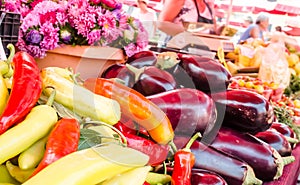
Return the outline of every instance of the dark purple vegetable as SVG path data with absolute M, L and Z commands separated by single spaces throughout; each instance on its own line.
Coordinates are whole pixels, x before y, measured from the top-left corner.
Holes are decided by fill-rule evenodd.
M 103 78 L 109 79 L 110 78 L 117 78 L 123 81 L 125 86 L 129 87 L 133 87 L 134 83 L 135 74 L 128 70 L 128 69 L 125 64 L 113 64 L 104 71 L 101 76 Z
M 193 171 L 192 169 L 191 184 L 194 185 L 227 185 L 227 182 L 221 176 L 216 173 L 207 170 L 199 169 L 194 169 Z
M 175 89 L 177 88 L 177 84 L 173 76 L 166 71 L 160 69 L 154 66 L 146 66 L 139 69 L 132 66 L 128 64 L 126 64 L 127 68 L 135 74 L 135 82 L 133 87 L 131 87 L 145 96 L 151 95 Z
M 208 170 L 216 173 L 222 176 L 228 184 L 233 185 L 251 184 L 255 184 L 259 185 L 263 183 L 255 177 L 253 170 L 249 165 L 242 161 L 236 158 L 218 150 L 210 146 L 206 146 L 206 145 L 197 140 L 192 144 L 191 149 L 194 154 L 196 159 L 195 163 L 194 168 L 198 168 Z M 189 139 L 188 137 L 178 136 L 173 140 L 177 148 L 182 148 L 185 146 Z
M 247 133 L 242 133 L 229 128 L 222 127 L 219 131 L 212 143 L 209 145 L 217 149 L 234 156 L 244 161 L 252 167 L 255 173 L 256 177 L 264 181 L 271 181 L 279 178 L 282 174 L 283 168 L 285 164 L 291 162 L 283 160 L 294 160 L 294 157 L 288 158 L 282 158 L 278 152 L 269 145 L 254 136 Z
M 288 137 L 296 139 L 296 135 L 294 131 L 287 125 L 283 123 L 275 122 L 273 122 L 270 128 L 274 129 L 285 136 Z
M 179 64 L 187 73 L 192 79 L 196 88 L 202 91 L 207 93 L 225 91 L 227 88 L 229 84 L 231 76 L 230 72 L 218 61 L 210 58 L 198 56 L 182 54 L 178 54 L 179 58 L 181 62 Z
M 202 92 L 196 89 L 182 88 L 156 94 L 151 96 L 147 96 L 147 98 L 157 105 L 160 109 L 164 111 L 169 119 L 176 134 L 192 136 L 191 135 L 196 132 L 200 132 L 203 134 L 206 129 L 211 129 L 214 125 L 217 117 L 216 112 L 216 108 L 213 101 L 209 96 Z
M 271 129 L 267 130 L 266 131 L 257 133 L 255 136 L 256 137 L 262 140 L 267 143 L 272 147 L 282 156 L 290 156 L 292 152 L 292 148 L 289 142 L 285 137 L 285 136 L 278 132 L 274 130 L 269 130 Z
M 217 108 L 218 114 L 217 118 L 221 123 L 223 120 L 223 125 L 224 125 L 242 132 L 248 132 L 252 134 L 255 134 L 259 132 L 267 130 L 271 125 L 274 118 L 274 114 L 272 106 L 269 103 L 263 96 L 257 93 L 249 91 L 243 90 L 227 90 L 227 91 L 211 94 L 212 99 L 214 100 Z
M 157 60 L 157 58 L 155 54 L 151 51 L 141 51 L 139 52 L 134 54 L 133 56 L 129 57 L 128 58 L 126 62 L 127 63 L 137 68 L 141 68 L 145 66 L 154 66 Z

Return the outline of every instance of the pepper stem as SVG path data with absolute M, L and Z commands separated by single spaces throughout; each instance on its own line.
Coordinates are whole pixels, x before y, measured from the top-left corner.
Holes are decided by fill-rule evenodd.
M 52 88 L 53 90 L 50 95 L 46 103 L 46 105 L 51 106 L 52 106 L 53 103 L 56 95 L 56 91 L 54 87 L 50 86 L 45 87 L 48 88 Z
M 3 76 L 6 78 L 8 78 L 12 77 L 14 71 L 11 65 L 11 62 L 15 54 L 15 49 L 14 45 L 10 43 L 10 44 L 7 45 L 7 47 L 10 51 L 10 54 L 6 62 L 8 66 L 8 69 L 7 74 L 6 72 Z
M 283 163 L 285 165 L 287 165 L 295 161 L 295 157 L 293 156 L 289 156 L 285 157 L 282 157 Z
M 140 68 L 140 69 L 133 66 L 129 64 L 126 64 L 127 69 L 132 72 L 134 73 L 135 77 L 135 81 L 136 83 L 139 79 L 139 78 L 144 71 L 145 71 L 145 67 Z
M 174 142 L 172 141 L 174 140 L 170 141 L 168 145 L 172 148 L 171 149 L 172 154 L 175 154 L 177 152 L 177 148 Z
M 201 133 L 199 132 L 197 132 L 188 142 L 185 147 L 185 149 L 190 149 L 191 147 L 194 142 L 195 141 L 196 141 L 198 137 L 202 137 Z
M 120 137 L 122 142 L 124 143 L 121 143 L 125 146 L 127 146 L 127 141 L 126 137 L 121 133 L 123 132 L 121 132 L 116 128 L 115 127 L 104 122 L 98 121 L 86 121 L 85 124 L 89 124 L 96 125 L 94 124 L 98 125 L 102 125 L 108 127 L 118 134 Z

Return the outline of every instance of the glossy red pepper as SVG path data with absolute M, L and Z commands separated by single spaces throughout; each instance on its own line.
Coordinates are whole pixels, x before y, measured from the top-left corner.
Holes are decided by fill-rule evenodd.
M 146 129 L 135 123 L 134 122 L 134 121 L 128 118 L 122 114 L 121 117 L 120 121 L 114 125 L 113 126 L 123 133 L 133 134 L 134 135 L 138 135 L 142 134 L 143 136 L 150 137 Z
M 6 130 L 16 124 L 24 118 L 35 105 L 39 98 L 42 91 L 42 83 L 39 69 L 34 58 L 27 53 L 20 51 L 22 52 L 17 52 L 13 58 L 12 62 L 12 66 L 14 70 L 13 79 L 10 95 L 6 106 L 0 118 L 0 134 L 4 133 Z
M 71 118 L 63 118 L 58 121 L 53 129 L 49 135 L 44 156 L 40 163 L 31 176 L 31 177 L 35 175 L 43 169 L 52 163 L 61 158 L 71 153 L 76 151 L 78 146 L 80 135 L 80 126 L 79 122 L 75 119 Z
M 194 141 L 199 137 L 199 133 L 196 133 L 189 141 L 186 146 L 186 147 L 177 151 L 174 156 L 174 169 L 172 175 L 172 185 L 191 185 L 191 183 L 192 169 L 195 163 L 195 155 L 191 152 L 190 148 Z
M 144 138 L 143 137 L 127 133 L 123 133 L 127 141 L 127 147 L 135 149 L 149 156 L 149 160 L 148 164 L 154 166 L 160 164 L 164 161 L 166 160 L 169 150 L 169 145 L 160 145 L 148 139 Z
M 101 78 L 90 78 L 84 81 L 84 87 L 100 95 L 116 100 L 120 105 L 122 113 L 146 129 L 153 140 L 160 144 L 167 144 L 174 139 L 174 132 L 171 124 L 169 119 L 165 113 L 157 106 L 149 100 L 144 96 L 133 89 L 112 80 Z

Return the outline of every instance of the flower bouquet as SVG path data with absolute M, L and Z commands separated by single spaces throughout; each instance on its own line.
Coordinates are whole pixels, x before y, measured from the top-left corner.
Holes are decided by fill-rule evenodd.
M 148 45 L 148 34 L 140 21 L 126 14 L 122 9 L 122 4 L 114 0 L 61 0 L 57 1 L 43 0 L 5 0 L 5 6 L 6 10 L 20 13 L 22 17 L 17 47 L 21 50 L 25 51 L 38 58 L 42 58 L 46 56 L 46 51 L 54 49 L 63 45 L 80 45 L 103 46 L 107 46 L 119 48 L 124 50 L 127 56 L 132 56 L 133 54 L 142 50 Z

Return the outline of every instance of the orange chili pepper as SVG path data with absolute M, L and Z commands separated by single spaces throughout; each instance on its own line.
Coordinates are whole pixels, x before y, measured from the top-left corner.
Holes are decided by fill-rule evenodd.
M 171 124 L 168 118 L 164 112 L 157 106 L 149 100 L 143 95 L 133 89 L 122 84 L 114 81 L 110 79 L 100 78 L 90 78 L 84 81 L 84 86 L 95 93 L 115 100 L 119 103 L 121 108 L 121 112 L 134 121 L 146 129 L 153 140 L 160 144 L 167 144 L 174 139 L 174 132 Z

